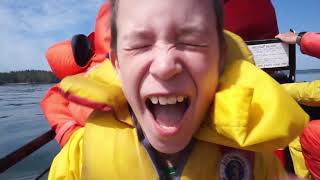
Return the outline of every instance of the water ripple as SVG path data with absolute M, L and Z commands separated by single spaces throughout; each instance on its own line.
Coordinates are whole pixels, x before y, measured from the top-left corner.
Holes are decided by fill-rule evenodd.
M 10 103 L 5 106 L 15 106 L 15 107 L 27 105 L 36 105 L 40 103 L 37 102 L 32 102 L 28 103 Z
M 9 103 L 11 104 L 7 104 L 7 106 L 21 106 L 25 104 L 20 103 Z
M 11 117 L 7 115 L 3 116 L 0 116 L 0 119 L 4 119 L 8 117 Z

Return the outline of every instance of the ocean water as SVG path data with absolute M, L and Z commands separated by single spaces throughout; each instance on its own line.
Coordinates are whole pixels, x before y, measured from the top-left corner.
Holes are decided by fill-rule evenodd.
M 308 81 L 308 82 L 316 80 L 320 80 L 320 72 L 318 73 L 297 73 L 296 76 L 296 81 L 299 82 L 304 81 Z
M 40 135 L 46 132 L 50 129 L 43 115 L 39 104 L 45 93 L 52 85 L 41 85 L 19 84 L 15 84 L 13 85 L 8 85 L 0 86 L 0 157 L 2 157 L 13 151 Z M 1 180 L 13 179 L 18 180 L 33 179 L 50 166 L 52 160 L 59 151 L 60 149 L 57 143 L 53 140 L 34 153 L 5 172 L 0 175 Z M 297 73 L 297 81 L 310 81 L 320 79 L 320 73 Z
M 48 124 L 44 117 L 40 108 L 39 102 L 51 85 L 27 85 L 17 84 L 15 85 L 10 85 L 0 86 L 0 157 L 2 157 L 13 151 L 42 134 L 46 132 L 50 129 Z M 53 158 L 59 152 L 59 145 L 53 140 L 17 164 L 0 175 L 0 180 L 14 179 L 16 180 L 33 179 L 42 173 L 46 169 L 49 167 Z M 45 177 L 41 179 L 47 179 Z

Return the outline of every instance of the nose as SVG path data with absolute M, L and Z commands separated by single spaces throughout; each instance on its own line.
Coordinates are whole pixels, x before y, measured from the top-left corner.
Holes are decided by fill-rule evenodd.
M 176 56 L 174 48 L 167 47 L 163 47 L 159 48 L 158 46 L 155 51 L 154 58 L 150 66 L 149 71 L 152 75 L 158 78 L 163 80 L 167 80 L 175 76 L 181 72 L 182 70 L 182 66 L 178 59 L 177 54 Z

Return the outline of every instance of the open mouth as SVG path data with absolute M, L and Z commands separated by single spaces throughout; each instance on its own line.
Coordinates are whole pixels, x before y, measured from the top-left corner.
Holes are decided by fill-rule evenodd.
M 159 126 L 164 129 L 170 129 L 174 128 L 175 129 L 179 128 L 182 118 L 183 120 L 184 115 L 188 108 L 190 103 L 190 98 L 189 98 L 185 96 L 149 96 L 146 101 L 146 105 L 149 110 L 152 114 L 154 118 L 154 119 Z

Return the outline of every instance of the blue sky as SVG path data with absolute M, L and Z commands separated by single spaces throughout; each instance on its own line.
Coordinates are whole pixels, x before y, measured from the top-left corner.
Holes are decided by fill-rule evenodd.
M 55 43 L 66 39 L 70 39 L 74 34 L 87 34 L 94 30 L 94 21 L 100 5 L 102 4 L 103 0 L 18 0 L 0 0 L 0 72 L 6 71 L 32 69 L 50 70 L 50 69 L 45 58 L 45 53 L 48 47 Z
M 278 24 L 280 32 L 287 32 L 291 28 L 297 32 L 304 31 L 309 31 L 320 32 L 320 10 L 319 12 L 320 4 L 320 0 L 272 0 L 274 6 L 277 14 Z M 297 49 L 297 69 L 320 69 L 320 60 L 306 55 L 301 54 L 299 47 Z
M 35 69 L 50 70 L 44 56 L 47 48 L 55 43 L 66 39 L 70 39 L 74 34 L 87 34 L 93 31 L 95 18 L 97 11 L 103 0 L 47 0 L 43 1 L 39 0 L 1 0 L 0 5 L 0 72 L 16 70 Z M 320 4 L 320 0 L 272 0 L 276 10 L 280 32 L 288 31 L 290 27 L 298 31 L 316 31 L 320 32 L 320 14 L 319 10 Z M 298 48 L 297 51 L 297 69 L 305 69 L 320 68 L 320 60 L 303 55 L 302 56 Z

